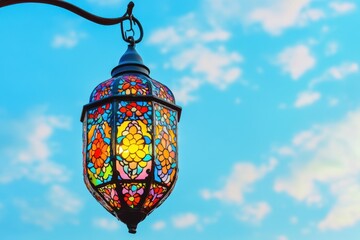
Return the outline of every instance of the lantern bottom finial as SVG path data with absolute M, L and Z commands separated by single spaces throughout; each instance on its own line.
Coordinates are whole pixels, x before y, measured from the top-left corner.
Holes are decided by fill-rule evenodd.
M 129 232 L 129 233 L 134 234 L 136 233 L 137 225 L 138 224 L 134 225 L 136 224 L 127 224 L 127 225 Z
M 136 233 L 137 225 L 146 218 L 147 214 L 141 211 L 124 211 L 122 212 L 117 214 L 118 219 L 127 225 L 129 232 L 129 233 L 134 234 Z

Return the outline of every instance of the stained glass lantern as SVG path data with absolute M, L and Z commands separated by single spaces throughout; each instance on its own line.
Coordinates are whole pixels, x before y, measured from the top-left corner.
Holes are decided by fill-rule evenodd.
M 130 45 L 125 53 L 121 58 L 118 65 L 111 72 L 112 78 L 101 83 L 93 91 L 90 97 L 90 103 L 84 106 L 81 118 L 83 125 L 83 171 L 85 184 L 96 200 L 109 212 L 128 226 L 130 233 L 136 233 L 137 224 L 143 220 L 170 195 L 177 179 L 178 169 L 178 123 L 182 109 L 176 105 L 174 97 L 169 88 L 149 76 L 150 71 L 144 64 L 134 46 Z

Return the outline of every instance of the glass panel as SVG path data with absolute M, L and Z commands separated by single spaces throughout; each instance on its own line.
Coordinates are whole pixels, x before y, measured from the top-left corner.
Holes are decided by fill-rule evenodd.
M 122 101 L 119 104 L 117 115 L 117 127 L 116 164 L 116 168 L 119 174 L 119 179 L 138 179 L 142 180 L 146 178 L 151 170 L 152 164 L 151 160 L 152 158 L 152 138 L 151 134 L 152 124 L 152 107 L 150 102 L 126 102 Z
M 128 75 L 126 76 L 121 76 L 120 79 L 118 87 L 118 93 L 121 95 L 149 95 L 149 80 L 146 79 L 139 76 L 133 75 Z
M 118 125 L 122 124 L 125 121 L 141 120 L 144 124 L 148 125 L 148 128 L 151 129 L 152 121 L 152 107 L 151 102 L 127 102 L 123 101 L 119 103 L 118 114 Z
M 88 176 L 91 182 L 96 186 L 103 183 L 109 182 L 112 178 L 113 171 L 112 164 L 110 156 L 111 128 L 111 121 L 112 105 L 110 103 L 94 109 L 88 111 L 87 126 L 87 170 Z
M 92 102 L 103 99 L 104 98 L 112 95 L 112 93 L 113 83 L 115 79 L 112 78 L 100 84 L 96 87 L 91 95 L 90 100 L 90 102 Z
M 145 201 L 144 207 L 146 210 L 150 210 L 154 207 L 155 207 L 158 202 L 165 197 L 166 197 L 165 193 L 167 192 L 167 188 L 158 184 L 151 184 L 151 188 L 150 189 L 149 194 Z
M 132 208 L 136 207 L 139 203 L 144 193 L 145 185 L 144 183 L 124 183 L 126 184 L 122 184 L 123 190 L 122 188 L 122 193 L 125 201 L 128 205 L 128 206 Z
M 153 87 L 153 95 L 154 95 L 159 98 L 172 103 L 175 103 L 175 100 L 173 95 L 169 88 L 164 85 L 160 83 L 155 80 L 152 79 Z
M 154 176 L 156 181 L 161 182 L 169 186 L 175 180 L 177 168 L 177 114 L 176 112 L 158 104 L 154 104 L 155 112 L 155 124 L 156 126 L 154 143 L 155 141 L 155 167 Z
M 116 190 L 116 184 L 109 184 L 105 186 L 98 189 L 98 190 L 102 195 L 111 207 L 117 209 L 118 211 L 121 207 L 120 199 Z

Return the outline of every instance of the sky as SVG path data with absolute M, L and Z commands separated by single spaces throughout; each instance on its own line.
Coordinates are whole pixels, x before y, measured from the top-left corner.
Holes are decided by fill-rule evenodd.
M 2 88 L 0 98 L 0 238 L 4 240 L 117 239 L 131 239 L 182 240 L 186 239 L 227 240 L 340 240 L 357 240 L 360 233 L 360 96 L 359 92 L 360 36 L 358 29 L 360 1 L 354 0 L 225 0 L 173 1 L 156 0 L 152 1 L 135 1 L 134 15 L 139 19 L 145 30 L 144 39 L 136 48 L 151 71 L 151 77 L 170 87 L 183 110 L 179 127 L 179 177 L 173 192 L 161 207 L 157 209 L 140 224 L 136 235 L 128 235 L 126 226 L 119 222 L 99 205 L 84 186 L 82 175 L 82 126 L 80 120 L 81 107 L 88 103 L 90 94 L 99 83 L 110 78 L 111 71 L 127 48 L 118 26 L 100 26 L 59 8 L 37 4 L 21 4 L 0 9 L 0 81 Z M 71 2 L 95 14 L 105 17 L 117 17 L 124 14 L 128 2 L 123 0 L 83 0 Z

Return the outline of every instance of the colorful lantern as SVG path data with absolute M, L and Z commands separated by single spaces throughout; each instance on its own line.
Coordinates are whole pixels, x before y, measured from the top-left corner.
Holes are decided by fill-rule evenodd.
M 130 233 L 136 233 L 137 224 L 143 220 L 170 195 L 177 179 L 178 169 L 178 123 L 182 109 L 176 105 L 174 97 L 169 88 L 149 77 L 150 70 L 144 65 L 140 56 L 136 51 L 134 45 L 130 44 L 127 51 L 120 60 L 119 65 L 112 70 L 112 78 L 98 85 L 93 91 L 90 97 L 90 103 L 84 106 L 81 119 L 83 123 L 83 158 L 84 180 L 88 189 L 100 204 L 109 212 L 127 225 Z

